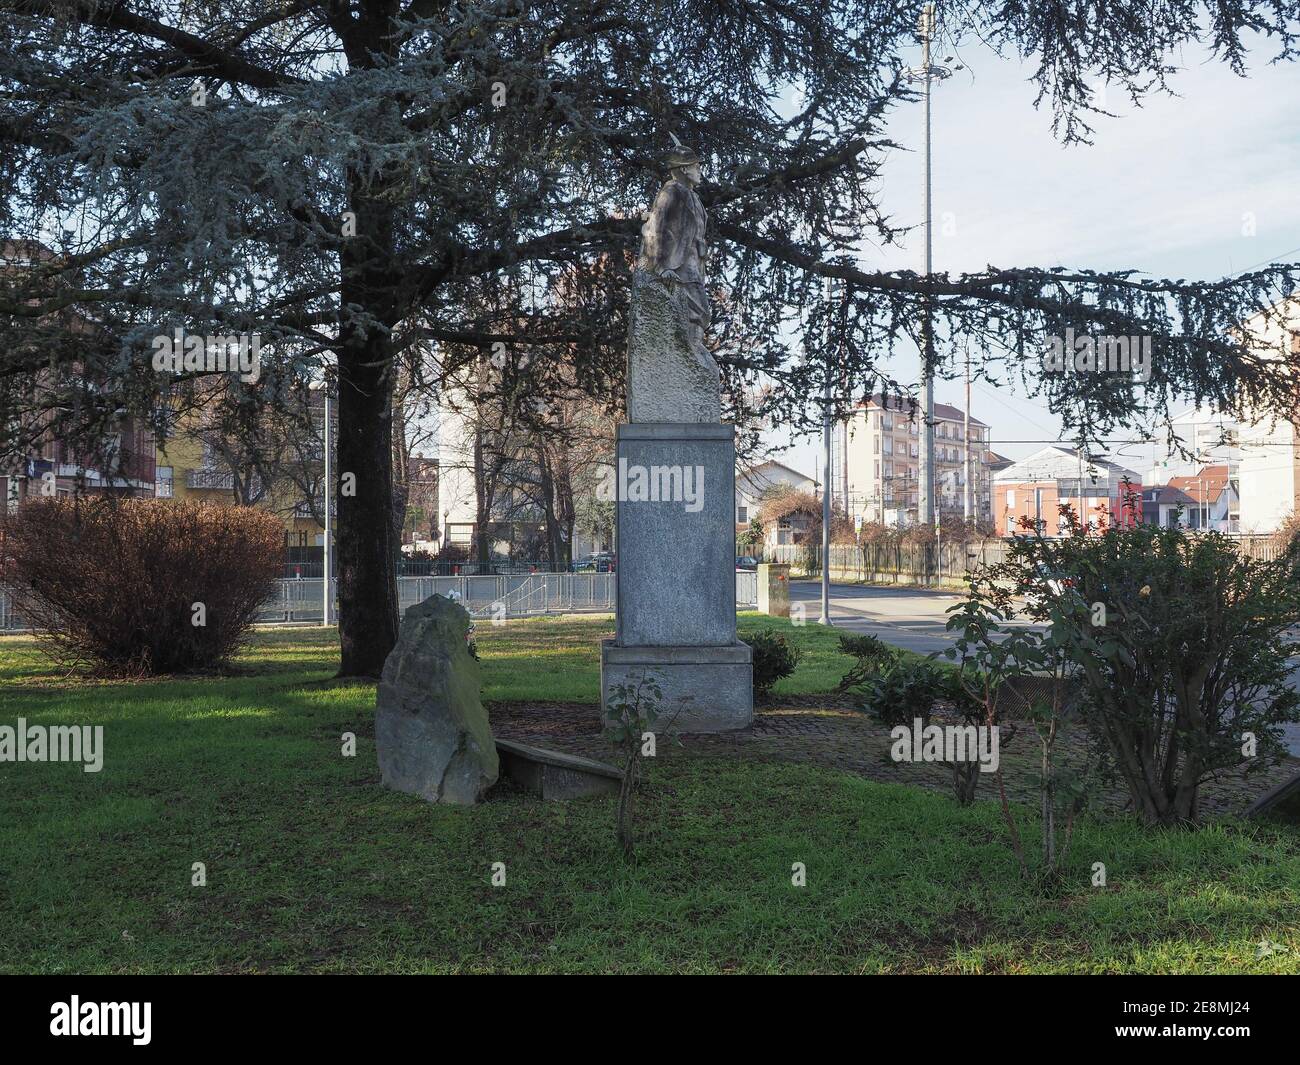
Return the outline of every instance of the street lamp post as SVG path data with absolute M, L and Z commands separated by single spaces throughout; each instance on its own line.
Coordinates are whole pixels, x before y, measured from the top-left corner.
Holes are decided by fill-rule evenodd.
M 828 626 L 832 624 L 830 616 L 830 593 L 829 584 L 830 549 L 832 462 L 832 443 L 833 425 L 831 409 L 832 403 L 831 375 L 834 333 L 832 319 L 835 290 L 833 281 L 828 278 L 824 284 L 828 313 L 827 324 L 824 391 L 823 400 L 823 427 L 824 471 L 822 509 L 821 624 Z
M 974 514 L 972 477 L 970 412 L 971 398 L 970 357 L 967 351 L 965 362 L 964 458 L 964 472 L 965 490 L 963 494 L 963 505 L 964 517 L 969 524 Z
M 929 296 L 923 300 L 921 389 L 923 405 L 923 422 L 919 449 L 918 524 L 938 523 L 938 510 L 934 498 L 935 491 L 933 427 L 933 332 Z M 931 80 L 947 78 L 952 72 L 946 67 L 932 64 L 930 51 L 935 25 L 935 8 L 933 3 L 926 3 L 918 20 L 918 33 L 923 45 L 922 64 L 907 71 L 908 79 L 921 83 L 924 106 L 924 213 L 925 251 L 924 271 L 927 279 L 932 272 L 932 201 L 931 104 Z
M 332 525 L 331 516 L 331 482 L 332 466 L 330 440 L 331 423 L 330 414 L 330 390 L 328 378 L 323 382 L 324 412 L 323 441 L 324 464 L 323 491 L 324 526 L 322 559 L 323 563 L 323 626 L 329 626 L 332 602 L 331 585 L 332 551 L 331 546 Z

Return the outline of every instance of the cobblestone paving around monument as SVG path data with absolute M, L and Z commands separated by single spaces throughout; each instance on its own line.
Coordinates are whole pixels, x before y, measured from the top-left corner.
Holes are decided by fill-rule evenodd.
M 753 729 L 737 734 L 683 736 L 680 746 L 673 739 L 661 740 L 657 748 L 659 758 L 717 757 L 808 764 L 841 770 L 876 781 L 917 785 L 952 795 L 951 767 L 940 763 L 895 763 L 890 757 L 889 729 L 852 708 L 851 698 L 832 695 L 792 696 L 757 709 Z M 490 721 L 494 735 L 606 761 L 614 761 L 614 749 L 601 734 L 598 708 L 588 704 L 556 703 L 490 703 Z M 1202 787 L 1202 810 L 1205 817 L 1241 813 L 1250 803 L 1276 785 L 1300 773 L 1300 760 L 1292 758 L 1247 778 L 1235 772 Z M 1022 726 L 1011 740 L 1003 743 L 1001 755 L 1008 796 L 1019 801 L 1037 801 L 1036 771 L 1041 751 L 1032 730 Z M 1121 782 L 1101 788 L 1098 805 L 1112 812 L 1127 809 L 1128 795 Z M 1063 744 L 1067 764 L 1079 765 L 1086 745 L 1081 730 L 1072 729 Z M 997 798 L 996 777 L 982 773 L 976 798 Z

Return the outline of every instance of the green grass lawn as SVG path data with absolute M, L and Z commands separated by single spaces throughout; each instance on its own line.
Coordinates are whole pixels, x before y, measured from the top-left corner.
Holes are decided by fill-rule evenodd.
M 1085 821 L 1078 832 L 1062 888 L 1047 893 L 1020 879 L 993 802 L 962 809 L 943 795 L 818 768 L 703 759 L 671 751 L 652 766 L 639 808 L 640 846 L 632 864 L 616 851 L 609 800 L 543 804 L 511 792 L 471 809 L 435 807 L 379 787 L 372 739 L 373 685 L 330 680 L 337 658 L 328 633 L 308 629 L 259 632 L 232 676 L 132 682 L 78 680 L 54 670 L 28 639 L 0 639 L 0 724 L 103 724 L 106 768 L 96 775 L 71 765 L 0 763 L 0 969 L 19 972 L 924 971 L 1300 972 L 1300 832 L 1285 826 L 1223 824 L 1197 833 L 1150 833 L 1127 821 Z M 609 622 L 545 620 L 479 629 L 488 699 L 595 699 L 596 637 Z M 811 650 L 787 691 L 831 687 L 844 667 L 830 651 L 835 636 L 810 625 L 795 634 Z M 1106 862 L 1108 887 L 1090 887 L 1091 865 Z M 340 756 L 342 733 L 358 735 L 357 757 Z M 807 887 L 790 884 L 794 862 L 807 864 Z M 206 863 L 207 886 L 190 886 L 194 862 Z M 506 863 L 506 886 L 489 884 L 494 861 Z M 1259 958 L 1261 940 L 1283 949 Z
M 489 622 L 478 622 L 475 635 L 484 666 L 484 696 L 485 700 L 599 702 L 600 640 L 614 637 L 614 620 L 609 614 L 586 617 L 546 617 L 494 626 Z M 773 692 L 779 696 L 833 690 L 852 662 L 838 650 L 839 632 L 813 623 L 797 626 L 786 620 L 750 612 L 738 614 L 738 632 L 742 638 L 766 627 L 778 630 L 799 647 L 803 656 L 794 674 L 778 682 Z

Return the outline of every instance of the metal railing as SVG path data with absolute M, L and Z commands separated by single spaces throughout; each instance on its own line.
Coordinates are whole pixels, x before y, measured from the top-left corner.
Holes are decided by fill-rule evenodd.
M 476 575 L 542 575 L 554 572 L 546 561 L 493 560 L 485 563 L 439 559 L 409 559 L 404 557 L 396 560 L 397 577 L 454 577 Z M 284 561 L 281 577 L 285 579 L 318 579 L 322 576 L 323 564 L 317 561 Z M 610 573 L 608 565 L 601 569 L 574 569 L 570 571 L 577 574 Z M 319 560 L 319 550 L 315 556 Z
M 234 485 L 234 477 L 233 473 L 209 469 L 191 469 L 186 471 L 185 478 L 187 487 L 194 489 L 216 489 L 232 490 Z
M 400 612 L 436 593 L 456 597 L 475 618 L 519 618 L 552 614 L 615 612 L 616 573 L 538 573 L 522 574 L 399 577 L 397 581 Z M 322 579 L 320 577 L 277 581 L 276 594 L 263 605 L 255 619 L 258 624 L 319 624 L 322 619 Z M 10 594 L 0 588 L 0 633 L 28 632 L 27 624 L 14 609 Z M 757 573 L 736 572 L 736 599 L 739 610 L 757 604 Z M 337 618 L 337 590 L 336 586 L 333 614 Z
M 831 544 L 829 573 L 834 580 L 923 585 L 944 582 L 962 582 L 967 575 L 983 567 L 1006 561 L 1012 541 L 1008 539 L 988 539 L 963 542 L 895 543 Z M 788 564 L 794 572 L 809 576 L 821 576 L 821 544 L 806 545 L 769 545 L 763 548 L 765 561 Z M 1243 557 L 1259 560 L 1274 560 L 1285 551 L 1271 534 L 1230 536 Z

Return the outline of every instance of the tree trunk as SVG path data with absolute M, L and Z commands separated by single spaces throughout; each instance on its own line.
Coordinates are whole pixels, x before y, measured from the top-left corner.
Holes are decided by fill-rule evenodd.
M 562 571 L 568 571 L 572 563 L 573 528 L 575 517 L 575 509 L 569 463 L 563 460 L 556 477 L 556 502 L 559 540 L 558 549 L 558 568 Z
M 539 485 L 543 512 L 548 568 L 552 573 L 558 570 L 560 554 L 559 547 L 559 525 L 556 514 L 555 497 L 556 485 L 547 448 L 544 443 L 539 449 Z
M 389 329 L 399 317 L 392 304 L 394 280 L 390 275 L 393 240 L 392 208 L 382 199 L 382 189 L 367 188 L 358 176 L 351 175 L 351 200 L 360 236 L 344 243 L 340 258 L 342 279 L 338 373 L 338 433 L 334 491 L 338 517 L 336 539 L 341 655 L 340 676 L 378 677 L 398 635 L 398 602 L 396 580 L 396 546 L 393 535 L 392 434 L 393 363 Z
M 385 334 L 372 329 L 359 336 L 356 348 L 346 347 L 339 359 L 339 424 L 336 492 L 338 521 L 336 534 L 341 658 L 340 676 L 378 676 L 397 639 L 398 619 L 391 469 L 391 421 L 385 414 L 390 397 L 385 362 L 388 343 Z M 348 474 L 355 476 L 354 495 L 344 491 L 352 485 Z
M 487 564 L 490 560 L 490 537 L 488 528 L 492 506 L 492 489 L 488 482 L 488 476 L 484 454 L 483 435 L 481 428 L 476 427 L 474 447 L 474 473 L 476 506 L 475 537 L 477 561 L 481 564 L 480 572 L 488 572 Z
M 411 491 L 410 476 L 410 451 L 406 438 L 407 418 L 405 405 L 400 398 L 395 398 L 391 410 L 393 453 L 393 485 L 392 514 L 394 541 L 399 547 L 403 541 L 407 514 Z

